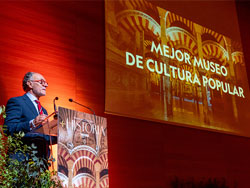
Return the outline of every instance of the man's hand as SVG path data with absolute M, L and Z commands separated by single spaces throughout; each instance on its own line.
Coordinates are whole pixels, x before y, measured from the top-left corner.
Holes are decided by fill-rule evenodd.
M 43 120 L 48 116 L 44 114 L 41 115 L 38 115 L 34 120 L 33 122 L 35 126 L 37 126 L 41 124 L 45 123 L 47 122 Z M 44 121 L 44 122 L 43 123 L 43 121 Z

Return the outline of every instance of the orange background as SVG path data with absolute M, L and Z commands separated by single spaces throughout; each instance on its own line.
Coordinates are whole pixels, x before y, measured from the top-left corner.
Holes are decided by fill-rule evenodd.
M 86 12 L 80 17 L 67 7 L 67 3 L 57 3 L 49 2 L 45 3 L 39 2 L 2 2 L 0 7 L 0 22 L 1 26 L 0 33 L 0 61 L 1 69 L 0 82 L 2 90 L 0 103 L 5 104 L 8 98 L 24 94 L 22 87 L 22 80 L 25 73 L 29 71 L 38 72 L 44 76 L 49 84 L 47 91 L 47 96 L 41 98 L 42 105 L 47 109 L 49 113 L 53 113 L 53 100 L 55 96 L 59 97 L 57 105 L 73 109 L 90 112 L 69 102 L 68 99 L 71 98 L 95 109 L 100 113 L 104 110 L 96 107 L 103 105 L 103 101 L 101 92 L 104 92 L 104 81 L 96 81 L 98 77 L 104 79 L 104 72 L 102 71 L 104 67 L 104 52 L 100 46 L 96 46 L 96 42 L 101 43 L 105 40 L 102 35 L 103 31 L 99 30 L 99 34 L 94 33 L 93 29 L 102 24 L 102 20 L 89 20 L 85 20 L 80 18 L 87 16 Z M 102 16 L 102 11 L 98 13 L 91 13 L 96 16 Z M 89 3 L 90 7 L 95 5 Z
M 203 179 L 224 177 L 231 188 L 236 184 L 240 188 L 249 188 L 250 164 L 250 139 L 241 137 L 163 124 L 159 123 L 109 115 L 104 114 L 105 62 L 104 1 L 50 2 L 35 2 L 25 1 L 23 2 L 0 2 L 0 65 L 1 69 L 0 80 L 1 91 L 0 98 L 0 104 L 6 104 L 8 98 L 23 94 L 21 83 L 24 74 L 28 71 L 39 72 L 44 75 L 49 83 L 46 97 L 41 98 L 43 106 L 47 109 L 49 113 L 53 111 L 53 98 L 57 95 L 59 99 L 57 105 L 85 112 L 90 112 L 81 107 L 69 103 L 67 98 L 72 98 L 79 102 L 89 106 L 94 109 L 97 115 L 107 117 L 109 154 L 109 168 L 110 188 L 157 188 L 170 187 L 171 180 L 176 176 L 183 179 L 194 178 L 199 180 Z M 223 34 L 222 29 L 226 29 L 229 35 L 234 40 L 234 29 L 230 27 L 230 20 L 227 20 L 221 25 L 213 21 L 209 21 L 208 16 L 204 13 L 211 14 L 215 18 L 227 17 L 231 13 L 221 11 L 226 6 L 217 6 L 212 0 L 210 6 L 203 6 L 199 12 L 192 12 L 192 4 L 178 4 L 179 12 L 169 9 L 178 14 Z M 250 28 L 249 19 L 249 11 L 250 3 L 244 2 L 237 4 L 246 65 L 247 63 L 249 73 L 250 52 L 250 41 L 249 34 Z M 186 9 L 191 14 L 178 13 Z M 198 6 L 196 2 L 193 7 Z

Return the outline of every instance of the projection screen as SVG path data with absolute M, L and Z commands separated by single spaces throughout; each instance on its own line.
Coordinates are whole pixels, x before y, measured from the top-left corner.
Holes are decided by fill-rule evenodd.
M 249 120 L 249 87 L 242 48 L 240 40 L 236 41 L 225 35 L 225 31 L 222 35 L 212 28 L 202 26 L 203 23 L 196 23 L 167 9 L 169 3 L 158 3 L 154 1 L 137 0 L 133 1 L 117 1 L 105 1 L 106 60 L 106 85 L 105 112 L 113 114 L 171 124 L 215 131 L 244 136 L 250 136 Z M 232 28 L 239 27 L 236 23 Z M 215 16 L 214 22 L 218 21 Z M 231 14 L 236 15 L 236 11 Z

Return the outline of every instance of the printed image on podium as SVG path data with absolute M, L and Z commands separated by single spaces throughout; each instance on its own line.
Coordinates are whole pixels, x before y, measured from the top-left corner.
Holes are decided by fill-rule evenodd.
M 106 118 L 101 117 L 60 107 L 59 106 L 58 115 L 58 149 L 57 153 L 58 173 L 58 177 L 62 183 L 64 188 L 72 187 L 77 188 L 81 187 L 88 188 L 109 188 L 108 169 L 108 156 L 107 133 L 107 123 Z

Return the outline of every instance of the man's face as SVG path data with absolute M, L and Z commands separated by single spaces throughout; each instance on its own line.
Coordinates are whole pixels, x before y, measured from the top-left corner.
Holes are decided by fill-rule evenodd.
M 48 85 L 45 79 L 42 75 L 38 73 L 34 73 L 31 80 L 29 82 L 28 80 L 28 85 L 29 85 L 31 89 L 30 92 L 32 94 L 38 98 L 42 96 L 45 96 L 46 94 L 46 89 L 48 86 Z

